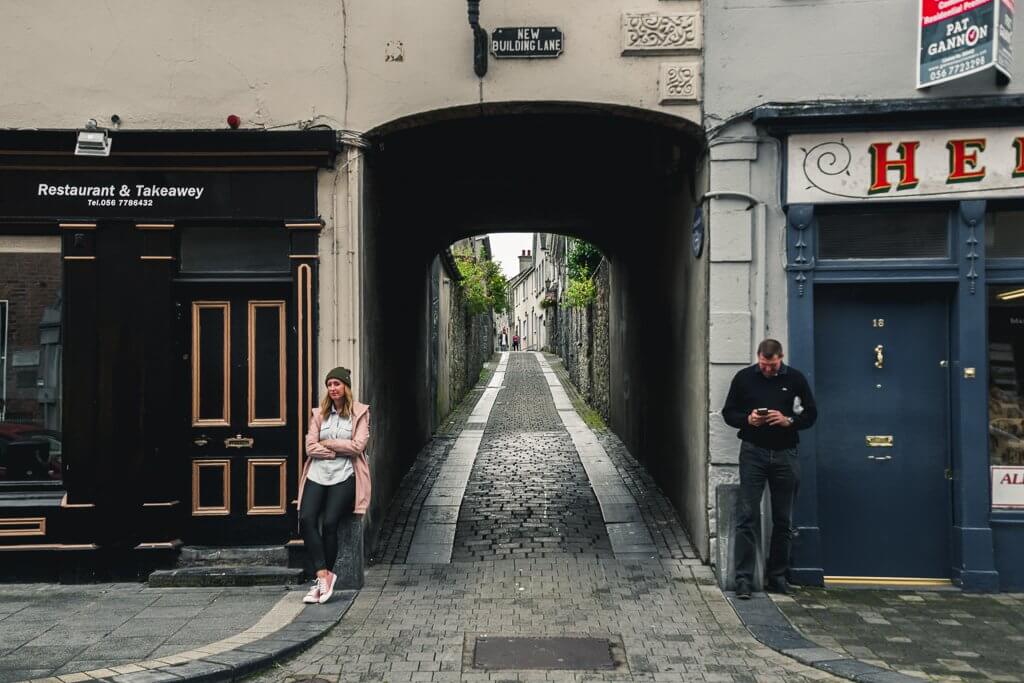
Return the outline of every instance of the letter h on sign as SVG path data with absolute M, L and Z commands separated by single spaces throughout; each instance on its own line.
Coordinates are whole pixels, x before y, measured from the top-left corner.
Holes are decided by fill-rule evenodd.
M 868 190 L 868 194 L 876 194 L 887 192 L 892 188 L 892 184 L 888 181 L 888 173 L 891 169 L 899 171 L 899 181 L 896 187 L 897 191 L 914 188 L 918 185 L 919 179 L 916 174 L 916 152 L 920 144 L 918 141 L 900 142 L 897 147 L 899 154 L 899 159 L 888 159 L 888 150 L 892 143 L 887 142 L 869 144 L 869 151 L 871 158 L 871 184 Z

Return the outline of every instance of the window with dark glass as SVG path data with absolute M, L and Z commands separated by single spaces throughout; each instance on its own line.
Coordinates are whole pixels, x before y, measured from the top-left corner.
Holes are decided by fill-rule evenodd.
M 1016 211 L 994 211 L 987 214 L 985 220 L 985 242 L 986 256 L 992 258 L 1024 258 L 1024 211 L 1018 210 Z
M 818 258 L 825 260 L 854 259 L 890 259 L 945 258 L 949 257 L 948 212 L 944 210 L 920 210 L 914 209 L 867 212 L 823 212 L 817 215 L 818 231 Z
M 990 458 L 992 465 L 1024 465 L 1024 284 L 989 287 L 988 329 L 989 393 L 988 397 Z
M 47 235 L 0 235 L 0 481 L 60 480 L 62 476 L 61 453 L 61 425 L 62 403 L 61 380 L 61 294 L 62 274 L 59 237 Z

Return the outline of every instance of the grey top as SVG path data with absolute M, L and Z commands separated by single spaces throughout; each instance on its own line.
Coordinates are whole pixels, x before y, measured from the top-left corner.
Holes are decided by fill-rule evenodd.
M 308 478 L 318 484 L 328 486 L 343 482 L 355 474 L 350 457 L 340 456 L 333 459 L 313 459 L 308 474 Z M 352 439 L 352 421 L 351 417 L 342 418 L 333 406 L 331 412 L 321 425 L 320 440 L 335 439 Z

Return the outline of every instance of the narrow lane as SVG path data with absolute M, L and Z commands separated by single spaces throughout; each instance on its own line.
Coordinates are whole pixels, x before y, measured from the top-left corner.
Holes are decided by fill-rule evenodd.
M 530 353 L 512 353 L 509 358 L 504 386 L 492 409 L 462 503 L 452 556 L 453 561 L 484 561 L 504 559 L 553 557 L 564 554 L 580 557 L 611 558 L 612 553 L 599 506 L 572 441 L 559 416 L 537 359 Z
M 747 632 L 717 586 L 710 570 L 696 558 L 668 501 L 612 434 L 596 435 L 624 488 L 632 495 L 657 550 L 642 559 L 614 559 L 599 507 L 573 442 L 553 402 L 536 356 L 513 352 L 485 427 L 471 418 L 484 392 L 483 384 L 474 389 L 436 440 L 425 448 L 401 488 L 411 499 L 394 502 L 364 588 L 342 621 L 310 650 L 255 678 L 259 681 L 585 681 L 784 681 L 839 680 L 762 646 Z M 611 670 L 488 669 L 477 658 L 480 646 L 514 637 L 582 637 L 602 639 L 614 661 Z M 461 503 L 454 537 L 453 562 L 413 563 L 410 549 L 418 520 L 431 497 L 450 489 L 441 473 L 457 454 L 454 444 L 465 435 L 482 435 Z

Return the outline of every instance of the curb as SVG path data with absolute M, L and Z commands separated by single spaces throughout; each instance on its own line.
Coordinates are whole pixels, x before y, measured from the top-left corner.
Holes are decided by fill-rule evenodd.
M 176 655 L 157 658 L 168 663 L 157 667 L 145 667 L 137 665 L 120 666 L 114 669 L 134 669 L 129 672 L 122 673 L 101 677 L 85 673 L 69 674 L 37 680 L 65 683 L 71 681 L 115 683 L 181 683 L 185 681 L 206 682 L 233 681 L 266 668 L 272 664 L 306 649 L 340 621 L 354 601 L 358 590 L 335 591 L 337 598 L 325 604 L 305 607 L 287 624 L 268 635 L 220 652 L 191 657 Z
M 843 678 L 861 683 L 920 683 L 921 679 L 870 664 L 850 657 L 821 646 L 808 639 L 796 630 L 773 601 L 764 594 L 758 593 L 748 600 L 737 600 L 733 591 L 723 592 L 727 599 L 751 635 L 764 645 L 804 664 Z

